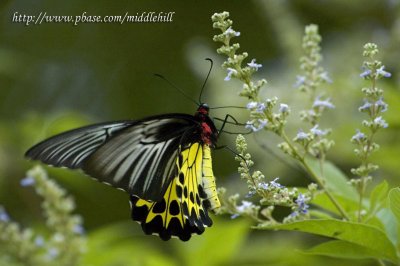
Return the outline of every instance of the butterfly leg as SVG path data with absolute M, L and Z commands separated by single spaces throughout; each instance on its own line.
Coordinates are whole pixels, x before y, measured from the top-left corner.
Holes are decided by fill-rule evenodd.
M 241 134 L 246 135 L 252 133 L 252 131 L 250 130 L 246 132 L 232 132 L 224 130 L 223 130 L 226 124 L 230 124 L 240 126 L 244 126 L 247 124 L 239 123 L 232 115 L 228 114 L 227 113 L 224 119 L 218 118 L 213 118 L 216 120 L 221 121 L 223 122 L 221 127 L 219 131 L 220 135 L 221 133 L 234 134 Z M 232 122 L 227 120 L 230 118 L 234 121 Z

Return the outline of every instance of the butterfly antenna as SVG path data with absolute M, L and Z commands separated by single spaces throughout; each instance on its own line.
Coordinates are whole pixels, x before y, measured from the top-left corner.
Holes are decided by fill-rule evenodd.
M 201 89 L 199 97 L 199 102 L 202 103 L 202 101 L 201 100 L 204 89 L 210 75 L 211 71 L 213 67 L 213 60 L 209 58 L 204 59 L 210 62 L 210 67 L 208 73 L 204 82 Z
M 247 109 L 246 107 L 240 106 L 221 106 L 219 107 L 210 107 L 210 109 L 217 109 L 232 108 L 243 109 Z
M 228 146 L 223 146 L 220 148 L 224 148 L 229 151 L 236 156 L 237 156 L 242 159 L 242 161 L 246 164 L 247 168 L 250 168 L 251 167 L 247 162 L 246 158 L 232 149 Z
M 162 79 L 166 82 L 171 86 L 181 93 L 181 94 L 189 100 L 196 104 L 198 106 L 201 104 L 197 102 L 194 99 L 189 96 L 183 91 L 180 89 L 174 84 L 167 79 L 163 76 L 161 74 L 155 73 L 154 75 Z

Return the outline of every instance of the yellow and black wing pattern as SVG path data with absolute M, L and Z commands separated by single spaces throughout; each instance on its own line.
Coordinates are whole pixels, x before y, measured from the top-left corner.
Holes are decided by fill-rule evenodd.
M 131 196 L 132 214 L 132 219 L 141 223 L 143 230 L 146 234 L 158 234 L 162 240 L 167 240 L 174 236 L 184 241 L 188 241 L 193 233 L 200 234 L 204 232 L 205 228 L 212 225 L 212 221 L 208 215 L 208 210 L 212 210 L 218 208 L 220 204 L 216 191 L 215 179 L 213 174 L 210 147 L 206 144 L 202 144 L 198 142 L 189 144 L 186 148 L 181 151 L 176 161 L 177 174 L 169 185 L 163 197 L 163 199 L 157 202 L 153 202 L 142 199 L 134 195 Z
M 175 113 L 158 115 L 145 118 L 141 120 L 130 120 L 110 122 L 91 125 L 65 132 L 45 140 L 35 145 L 26 152 L 26 157 L 57 167 L 66 167 L 72 169 L 80 169 L 93 178 L 129 193 L 132 207 L 132 218 L 142 224 L 143 231 L 148 234 L 158 234 L 162 239 L 167 240 L 174 236 L 187 241 L 193 233 L 201 234 L 212 222 L 208 215 L 208 211 L 217 208 L 220 204 L 216 193 L 215 180 L 212 169 L 210 148 L 215 148 L 218 136 L 218 131 L 208 114 L 210 108 L 205 104 L 201 104 L 194 115 Z

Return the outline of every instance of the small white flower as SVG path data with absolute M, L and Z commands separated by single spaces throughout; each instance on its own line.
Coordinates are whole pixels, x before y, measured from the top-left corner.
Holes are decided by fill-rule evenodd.
M 279 179 L 278 177 L 268 183 L 264 182 L 259 183 L 258 186 L 261 189 L 267 190 L 271 188 L 283 188 L 285 187 L 277 182 L 278 178 Z
M 231 68 L 227 68 L 228 73 L 227 74 L 227 75 L 224 80 L 227 81 L 231 80 L 232 75 L 236 75 L 237 74 L 237 70 Z
M 299 212 L 297 211 L 295 211 L 291 213 L 290 216 L 290 217 L 294 218 L 298 216 L 299 216 Z
M 277 103 L 275 102 L 279 99 L 276 97 L 272 97 L 274 98 L 268 98 L 264 101 L 268 104 L 266 105 L 271 105 L 275 103 Z
M 383 128 L 387 128 L 388 127 L 388 123 L 380 116 L 374 119 L 374 124 L 378 126 L 379 127 Z
M 368 76 L 372 73 L 372 71 L 368 69 L 365 69 L 360 75 L 360 77 L 364 78 Z
M 236 207 L 238 208 L 236 208 L 238 212 L 242 213 L 247 211 L 248 210 L 253 206 L 252 202 L 246 201 L 242 201 L 242 205 L 238 206 Z
M 256 111 L 257 112 L 259 113 L 263 113 L 266 107 L 264 103 L 258 103 L 258 105 Z
M 327 72 L 325 71 L 320 74 L 320 78 L 328 83 L 332 83 L 332 81 Z
M 253 191 L 249 191 L 245 196 L 247 198 L 253 197 L 256 193 L 256 191 L 252 190 Z
M 30 186 L 34 184 L 35 183 L 35 179 L 33 177 L 29 176 L 24 178 L 20 181 L 20 185 L 24 187 Z
M 258 122 L 258 126 L 256 126 L 254 125 L 254 121 L 247 121 L 246 124 L 245 128 L 250 129 L 254 132 L 256 132 L 262 130 L 266 125 L 268 121 L 267 119 L 258 119 L 257 122 Z
M 294 87 L 298 88 L 298 86 L 299 88 L 302 84 L 303 86 L 306 80 L 306 77 L 305 76 L 297 75 L 296 77 L 296 81 L 294 85 Z
M 388 108 L 388 104 L 384 102 L 382 97 L 377 101 L 376 101 L 375 105 L 378 109 L 379 107 L 380 112 L 383 112 L 387 111 Z
M 323 107 L 331 109 L 335 108 L 335 106 L 331 103 L 329 98 L 325 100 L 320 100 L 318 96 L 313 103 L 313 108 L 318 107 Z
M 358 110 L 361 112 L 368 111 L 369 111 L 369 110 L 371 107 L 373 105 L 366 100 L 362 106 L 360 106 Z
M 254 102 L 249 102 L 246 106 L 246 108 L 250 110 L 256 108 L 257 107 L 259 103 L 257 102 L 256 102 L 252 101 Z
M 236 37 L 240 36 L 240 32 L 238 32 L 234 31 L 230 26 L 223 34 L 225 35 L 232 36 L 236 36 Z
M 281 103 L 280 105 L 279 112 L 284 113 L 288 113 L 290 110 L 289 106 L 287 104 Z
M 378 69 L 377 68 L 376 73 L 381 76 L 388 78 L 391 77 L 391 73 L 388 72 L 384 70 L 385 66 L 383 65 Z
M 262 182 L 258 184 L 258 187 L 261 189 L 267 190 L 269 188 L 269 184 L 264 182 Z
M 365 134 L 358 130 L 357 131 L 357 132 L 351 139 L 352 142 L 360 142 L 366 139 L 366 138 Z
M 279 180 L 279 177 L 278 177 L 276 178 L 272 181 L 270 181 L 270 186 L 276 188 L 282 188 L 285 186 L 283 186 L 276 181 Z
M 247 129 L 251 129 L 252 131 L 256 131 L 256 129 L 253 124 L 253 121 L 247 121 L 245 127 Z
M 259 64 L 255 63 L 256 59 L 252 59 L 250 63 L 246 64 L 250 67 L 253 68 L 257 71 L 258 71 L 258 69 L 262 67 L 262 64 Z
M 299 194 L 296 200 L 295 201 L 298 206 L 298 210 L 297 211 L 304 214 L 308 212 L 309 205 L 307 205 L 307 203 L 309 199 L 305 197 L 302 193 L 299 193 Z
M 301 130 L 300 129 L 295 138 L 297 140 L 307 140 L 308 138 L 308 134 L 304 132 Z
M 316 125 L 311 129 L 310 130 L 310 131 L 313 135 L 318 136 L 323 136 L 327 134 L 328 133 L 327 130 L 324 130 L 318 129 L 318 125 Z
M 259 113 L 263 113 L 263 111 L 264 111 L 266 107 L 264 103 L 262 103 L 251 101 L 253 102 L 249 102 L 246 106 L 247 109 L 250 110 L 254 110 L 256 107 L 256 110 L 255 111 Z
M 258 129 L 255 131 L 258 131 L 264 128 L 267 124 L 268 120 L 266 119 L 258 119 L 259 125 Z

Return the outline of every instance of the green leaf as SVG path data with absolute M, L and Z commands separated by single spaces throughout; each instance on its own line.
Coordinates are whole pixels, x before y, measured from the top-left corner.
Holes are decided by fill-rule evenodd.
M 388 196 L 389 202 L 389 206 L 392 212 L 396 218 L 397 222 L 397 246 L 399 250 L 400 248 L 400 188 L 396 187 L 398 188 L 392 188 L 389 192 Z
M 325 212 L 319 210 L 311 209 L 310 211 L 309 209 L 310 216 L 317 219 L 332 219 L 332 216 L 331 216 Z
M 388 196 L 389 200 L 389 205 L 391 210 L 395 216 L 397 220 L 398 224 L 400 224 L 400 188 L 394 188 L 392 189 L 391 189 Z
M 132 221 L 127 222 L 118 223 L 98 229 L 90 233 L 88 239 L 88 252 L 83 255 L 82 265 L 110 266 L 131 265 L 166 266 L 171 266 L 178 265 L 178 262 L 174 260 L 172 256 L 168 256 L 160 247 L 157 243 L 166 244 L 155 237 L 150 237 L 145 235 L 141 232 L 134 233 L 132 230 Z
M 190 241 L 190 246 L 187 242 L 175 241 L 173 243 L 175 250 L 179 250 L 179 254 L 184 262 L 183 265 L 223 265 L 241 251 L 241 246 L 248 234 L 250 226 L 249 220 L 244 219 L 240 219 L 225 221 L 227 220 L 212 218 L 217 226 L 208 228 L 204 234 L 200 236 L 194 236 Z M 221 239 L 225 240 L 223 246 L 221 246 Z
M 375 216 L 372 217 L 367 220 L 363 221 L 365 223 L 377 228 L 381 229 L 385 231 L 385 227 L 382 221 L 379 217 Z M 388 236 L 390 235 L 388 234 L 387 234 Z
M 255 228 L 262 229 L 289 230 L 305 232 L 329 237 L 355 244 L 365 248 L 378 255 L 375 257 L 389 260 L 396 263 L 398 260 L 395 247 L 384 232 L 381 230 L 372 226 L 364 224 L 328 219 L 322 219 L 320 220 L 311 220 L 299 221 L 291 223 L 265 226 L 259 226 Z
M 387 197 L 387 193 L 389 188 L 388 184 L 386 180 L 384 180 L 373 189 L 371 193 L 370 200 L 370 204 L 369 213 L 375 213 L 383 204 Z
M 382 227 L 386 234 L 392 242 L 394 245 L 398 245 L 398 239 L 397 235 L 399 231 L 400 234 L 400 230 L 398 230 L 398 224 L 395 216 L 392 212 L 389 208 L 383 208 L 381 209 L 377 212 L 375 217 L 382 223 Z M 372 221 L 371 219 L 371 224 L 374 223 L 373 219 Z M 400 250 L 400 248 L 397 249 Z
M 313 204 L 320 207 L 321 208 L 338 215 L 341 216 L 341 214 L 336 207 L 325 193 L 321 193 L 317 195 L 316 195 L 312 201 L 310 202 Z M 344 209 L 349 215 L 357 210 L 358 210 L 358 204 L 356 201 L 348 199 L 347 197 L 344 197 L 340 195 L 335 195 L 335 197 L 338 202 Z
M 342 171 L 329 161 L 325 161 L 322 166 L 323 171 L 323 175 L 321 175 L 321 169 L 319 160 L 311 159 L 307 159 L 306 162 L 309 166 L 318 176 L 322 176 L 325 181 L 326 187 L 329 191 L 336 195 L 339 195 L 349 200 L 356 201 L 358 200 L 358 194 L 356 190 L 353 186 L 348 183 L 348 178 Z
M 352 259 L 361 259 L 376 258 L 380 258 L 380 254 L 374 250 L 358 245 L 348 242 L 340 240 L 334 240 L 325 242 L 314 247 L 310 249 L 301 252 L 310 255 L 321 255 L 333 257 L 337 258 Z

